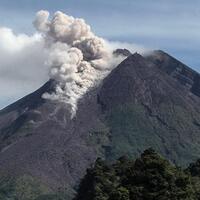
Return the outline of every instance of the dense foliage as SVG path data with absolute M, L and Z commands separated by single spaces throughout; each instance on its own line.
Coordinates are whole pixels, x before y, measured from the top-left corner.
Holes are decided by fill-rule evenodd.
M 176 167 L 156 153 L 153 149 L 147 149 L 141 156 L 141 157 L 133 161 L 125 157 L 120 158 L 117 162 L 111 165 L 106 164 L 105 162 L 99 159 L 96 162 L 94 167 L 88 170 L 80 185 L 77 196 L 74 200 L 198 200 L 198 192 L 199 178 L 191 175 L 194 169 L 198 171 L 198 162 L 196 168 L 194 163 L 188 169 L 184 171 Z
M 107 164 L 104 160 L 98 159 L 93 167 L 87 170 L 85 177 L 81 181 L 77 194 L 74 200 L 200 200 L 200 160 L 198 160 L 194 163 L 190 164 L 188 168 L 184 170 L 175 166 L 155 152 L 153 149 L 147 149 L 141 154 L 140 158 L 133 160 L 127 157 L 122 157 L 112 164 Z M 66 192 L 62 191 L 56 193 L 52 191 L 46 186 L 34 178 L 26 175 L 16 178 L 15 179 L 4 175 L 0 175 L 0 200 L 67 200 L 73 198 Z
M 15 179 L 11 177 L 3 175 L 1 175 L 0 182 L 0 200 L 67 200 L 70 198 L 63 192 L 59 192 L 55 193 L 52 191 L 46 186 L 41 183 L 36 179 L 30 176 L 26 175 L 16 178 Z

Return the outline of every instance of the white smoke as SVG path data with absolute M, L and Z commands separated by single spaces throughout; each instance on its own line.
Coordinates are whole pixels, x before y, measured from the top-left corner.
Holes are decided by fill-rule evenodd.
M 47 63 L 50 67 L 50 73 L 49 71 L 50 78 L 56 80 L 57 84 L 56 91 L 50 94 L 46 93 L 42 96 L 45 98 L 54 100 L 63 101 L 71 107 L 71 113 L 72 117 L 76 114 L 78 100 L 91 88 L 95 86 L 98 82 L 101 79 L 115 66 L 124 58 L 120 57 L 114 57 L 112 53 L 113 49 L 105 40 L 95 35 L 91 30 L 90 26 L 82 19 L 72 17 L 60 12 L 56 12 L 51 20 L 49 18 L 49 11 L 41 11 L 37 12 L 34 25 L 38 31 L 42 34 L 45 40 L 46 46 L 49 50 L 49 58 Z

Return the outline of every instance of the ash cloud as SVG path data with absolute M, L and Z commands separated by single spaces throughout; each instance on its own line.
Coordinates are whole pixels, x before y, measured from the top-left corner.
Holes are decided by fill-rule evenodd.
M 36 28 L 44 37 L 46 48 L 49 48 L 49 58 L 47 62 L 50 67 L 49 75 L 51 79 L 56 80 L 57 84 L 56 90 L 53 94 L 45 93 L 42 98 L 60 101 L 64 102 L 70 106 L 71 116 L 74 117 L 76 113 L 78 100 L 91 88 L 98 84 L 100 80 L 108 74 L 118 63 L 124 59 L 123 57 L 116 57 L 112 55 L 113 50 L 112 46 L 106 41 L 104 39 L 97 36 L 93 33 L 90 26 L 82 19 L 69 16 L 59 11 L 55 13 L 51 19 L 49 19 L 49 12 L 41 10 L 36 14 L 36 18 L 33 24 Z
M 31 92 L 39 87 L 50 78 L 56 80 L 57 86 L 54 93 L 47 93 L 43 94 L 43 98 L 66 103 L 70 109 L 71 115 L 73 118 L 76 113 L 78 100 L 91 88 L 96 86 L 106 75 L 126 57 L 117 56 L 113 56 L 113 51 L 117 48 L 127 48 L 133 52 L 137 51 L 141 53 L 145 48 L 131 44 L 115 42 L 111 42 L 95 35 L 92 31 L 90 26 L 82 19 L 69 16 L 61 12 L 57 12 L 51 17 L 48 11 L 39 11 L 36 15 L 34 25 L 38 32 L 32 35 L 20 34 L 15 34 L 10 28 L 0 27 L 0 71 L 1 75 L 0 84 L 0 91 L 2 94 L 1 102 L 9 99 L 9 103 Z

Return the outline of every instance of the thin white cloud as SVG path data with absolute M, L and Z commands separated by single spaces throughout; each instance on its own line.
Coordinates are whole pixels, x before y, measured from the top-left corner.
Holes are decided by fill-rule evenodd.
M 14 34 L 12 30 L 4 27 L 5 28 L 0 28 L 0 86 L 1 102 L 5 102 L 7 98 L 8 99 L 16 100 L 16 98 L 19 98 L 26 94 L 27 94 L 38 88 L 43 82 L 47 80 L 47 68 L 44 63 L 46 58 L 46 54 L 43 47 L 43 40 L 41 36 L 37 34 L 30 36 L 23 34 L 17 34 L 19 35 Z

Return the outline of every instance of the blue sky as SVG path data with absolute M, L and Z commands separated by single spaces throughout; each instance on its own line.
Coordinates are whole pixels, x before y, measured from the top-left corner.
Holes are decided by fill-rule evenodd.
M 111 40 L 115 40 L 135 43 L 154 49 L 160 49 L 164 50 L 196 70 L 200 72 L 200 0 L 194 0 L 189 1 L 183 0 L 102 0 L 19 0 L 15 1 L 11 0 L 0 0 L 0 27 L 9 27 L 16 33 L 21 33 L 32 34 L 34 31 L 32 24 L 35 14 L 38 10 L 45 9 L 52 13 L 59 10 L 71 15 L 84 18 L 96 34 Z M 0 99 L 0 107 L 2 107 L 13 101 L 13 97 L 8 99 Z
M 35 16 L 35 12 L 41 9 L 47 9 L 52 13 L 58 10 L 64 11 L 68 14 L 79 17 L 83 17 L 92 27 L 96 34 L 111 39 L 137 43 L 156 49 L 163 49 L 177 57 L 187 64 L 197 70 L 200 70 L 200 60 L 198 55 L 200 48 L 200 1 L 196 0 L 189 1 L 183 0 L 111 0 L 41 0 L 20 0 L 16 1 L 6 0 L 0 0 L 0 26 L 7 26 L 18 32 L 32 33 L 34 30 L 31 23 Z

